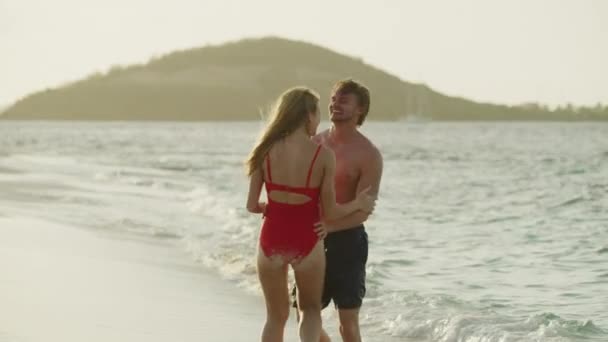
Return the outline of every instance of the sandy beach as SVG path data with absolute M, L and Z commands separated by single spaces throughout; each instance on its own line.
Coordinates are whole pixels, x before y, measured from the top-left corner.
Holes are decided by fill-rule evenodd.
M 245 293 L 191 261 L 178 249 L 171 246 L 173 242 L 128 236 L 123 234 L 99 232 L 26 218 L 0 216 L 0 341 L 189 341 L 256 341 L 265 316 L 262 298 Z M 295 337 L 295 328 L 290 321 L 288 336 Z

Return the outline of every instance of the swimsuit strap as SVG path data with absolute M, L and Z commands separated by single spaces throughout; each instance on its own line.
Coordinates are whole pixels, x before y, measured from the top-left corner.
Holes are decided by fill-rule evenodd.
M 310 187 L 309 186 L 310 179 L 313 169 L 314 164 L 318 156 L 319 152 L 321 148 L 321 146 L 320 144 L 317 148 L 313 158 L 311 162 L 310 169 L 309 167 L 306 183 L 306 188 Z
M 272 182 L 271 172 L 270 163 L 270 157 L 268 153 L 266 157 L 266 162 L 268 177 L 268 181 L 271 182 Z

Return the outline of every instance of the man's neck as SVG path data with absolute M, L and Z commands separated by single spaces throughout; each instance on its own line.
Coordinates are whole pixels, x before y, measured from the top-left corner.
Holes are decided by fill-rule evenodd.
M 329 130 L 329 134 L 332 140 L 342 143 L 348 142 L 352 140 L 357 136 L 358 132 L 357 127 L 352 125 L 350 122 L 346 123 L 337 123 L 333 122 Z

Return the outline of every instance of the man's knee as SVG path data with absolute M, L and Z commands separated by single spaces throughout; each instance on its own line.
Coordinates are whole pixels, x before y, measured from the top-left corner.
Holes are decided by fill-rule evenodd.
M 345 323 L 341 322 L 340 325 L 340 330 L 349 335 L 349 336 L 354 335 L 359 335 L 359 326 L 357 322 L 352 322 L 350 321 Z
M 354 309 L 350 310 L 339 310 L 340 327 L 340 331 L 342 336 L 345 341 L 359 341 L 360 337 L 359 322 L 359 309 Z
M 361 338 L 358 324 L 348 323 L 344 325 L 341 324 L 340 329 L 340 333 L 344 342 L 360 342 Z

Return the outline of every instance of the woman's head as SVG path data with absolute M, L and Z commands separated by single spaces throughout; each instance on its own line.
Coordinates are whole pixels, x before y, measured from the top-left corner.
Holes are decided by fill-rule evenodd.
M 276 102 L 271 112 L 270 120 L 261 137 L 251 153 L 247 161 L 247 171 L 250 176 L 262 163 L 264 158 L 274 143 L 281 139 L 290 135 L 299 130 L 304 130 L 310 136 L 315 135 L 320 121 L 319 98 L 318 94 L 309 88 L 303 87 L 297 87 L 286 90 Z
M 268 132 L 275 131 L 283 136 L 290 135 L 299 129 L 304 128 L 310 137 L 316 133 L 316 129 L 320 121 L 319 110 L 319 95 L 311 89 L 304 87 L 296 87 L 287 90 L 279 97 L 272 109 L 269 123 L 266 130 Z

